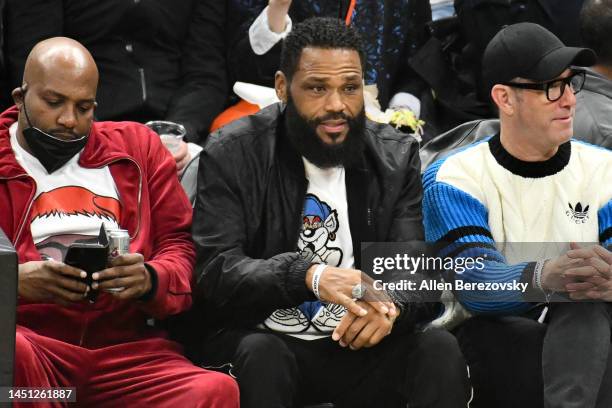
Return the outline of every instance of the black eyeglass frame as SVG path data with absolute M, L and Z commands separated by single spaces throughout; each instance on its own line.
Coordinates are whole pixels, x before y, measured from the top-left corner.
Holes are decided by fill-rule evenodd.
M 573 93 L 576 94 L 583 88 L 586 77 L 586 70 L 572 69 L 572 74 L 565 78 L 560 78 L 545 82 L 539 83 L 527 83 L 505 82 L 500 83 L 503 85 L 521 89 L 537 90 L 545 92 L 547 98 L 550 102 L 554 102 L 560 99 L 564 94 L 566 86 L 570 86 L 573 79 L 577 76 L 582 76 L 582 81 L 579 89 L 572 89 Z M 559 96 L 555 99 L 551 99 L 549 95 L 549 90 L 552 85 L 561 81 L 561 91 Z

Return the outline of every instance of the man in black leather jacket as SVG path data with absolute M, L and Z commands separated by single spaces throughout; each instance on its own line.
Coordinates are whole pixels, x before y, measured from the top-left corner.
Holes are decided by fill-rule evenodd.
M 285 41 L 276 82 L 277 95 L 283 102 L 225 127 L 211 137 L 201 155 L 193 234 L 197 249 L 197 291 L 192 326 L 209 331 L 196 350 L 202 365 L 228 368 L 239 382 L 242 407 L 284 407 L 299 403 L 328 401 L 347 406 L 405 406 L 407 400 L 416 407 L 465 407 L 467 390 L 466 366 L 453 336 L 443 331 L 415 332 L 415 326 L 435 318 L 436 303 L 423 303 L 415 292 L 371 292 L 373 297 L 362 297 L 354 290 L 369 279 L 358 270 L 361 262 L 359 251 L 362 242 L 423 240 L 420 168 L 417 141 L 386 126 L 366 121 L 363 106 L 363 55 L 358 34 L 336 19 L 314 18 L 297 25 Z

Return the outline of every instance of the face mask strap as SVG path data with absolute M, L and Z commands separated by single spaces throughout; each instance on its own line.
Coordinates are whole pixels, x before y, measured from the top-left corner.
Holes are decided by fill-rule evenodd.
M 27 122 L 29 127 L 36 130 L 53 139 L 59 140 L 65 143 L 70 143 L 79 141 L 87 137 L 91 131 L 91 126 L 88 133 L 76 139 L 68 141 L 61 140 L 54 136 L 34 126 L 33 126 L 28 114 L 26 105 L 25 100 L 25 94 L 27 90 L 22 85 L 20 88 L 22 92 L 23 98 L 23 106 L 26 119 Z
M 27 89 L 26 89 L 22 86 L 20 86 L 21 92 L 22 92 L 23 102 L 24 112 L 26 117 L 27 123 L 28 121 L 28 126 L 34 128 L 34 127 L 32 124 L 28 114 L 25 99 L 25 97 Z

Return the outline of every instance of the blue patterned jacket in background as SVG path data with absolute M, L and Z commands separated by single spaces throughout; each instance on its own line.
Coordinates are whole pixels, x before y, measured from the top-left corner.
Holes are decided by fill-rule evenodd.
M 408 66 L 408 60 L 427 39 L 427 34 L 425 24 L 431 20 L 431 8 L 428 0 L 357 0 L 352 23 L 359 31 L 363 37 L 367 60 L 365 71 L 366 84 L 378 84 L 380 102 L 385 108 L 390 98 L 397 92 L 402 91 L 411 93 L 418 97 L 426 88 L 424 82 L 417 78 Z M 251 23 L 267 5 L 268 0 L 228 0 L 228 27 L 232 32 L 228 59 L 231 83 L 237 80 L 271 86 L 277 69 L 280 53 L 280 43 L 263 56 L 256 56 L 250 47 L 248 36 L 248 29 Z M 312 16 L 340 17 L 344 20 L 350 2 L 346 0 L 293 0 L 289 13 L 294 24 Z

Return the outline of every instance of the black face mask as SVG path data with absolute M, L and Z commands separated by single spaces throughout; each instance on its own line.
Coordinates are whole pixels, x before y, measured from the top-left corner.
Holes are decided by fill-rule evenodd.
M 55 137 L 33 126 L 28 115 L 25 103 L 25 94 L 24 97 L 24 110 L 29 127 L 23 130 L 24 137 L 32 153 L 46 169 L 49 174 L 60 168 L 79 152 L 83 149 L 88 139 L 88 134 L 77 139 L 67 140 L 63 140 Z

